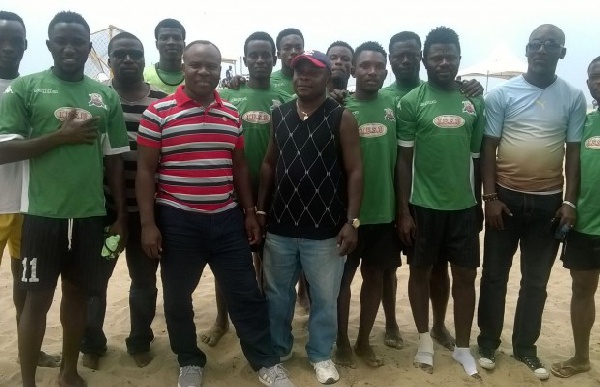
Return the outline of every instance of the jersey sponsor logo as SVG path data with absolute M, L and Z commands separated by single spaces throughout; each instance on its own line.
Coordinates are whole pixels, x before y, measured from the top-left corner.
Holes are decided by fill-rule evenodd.
M 430 101 L 425 101 L 419 104 L 420 107 L 424 107 L 428 105 L 436 104 L 437 102 L 437 100 L 432 100 Z
M 396 121 L 396 119 L 394 115 L 393 110 L 389 108 L 385 108 L 384 111 L 384 118 L 385 120 Z
M 92 118 L 92 114 L 88 111 L 84 109 L 68 107 L 62 107 L 57 109 L 54 113 L 54 115 L 57 119 L 61 121 L 65 121 L 69 115 L 72 110 L 75 110 L 75 116 L 74 121 L 81 121 L 86 120 Z
M 358 116 L 359 115 L 359 111 L 354 111 L 351 113 L 355 116 Z
M 13 93 L 14 93 L 11 86 L 10 85 L 5 89 L 4 94 Z
M 433 124 L 439 128 L 450 129 L 462 127 L 466 121 L 462 117 L 454 115 L 443 115 L 433 118 Z
M 585 147 L 587 148 L 596 150 L 600 150 L 600 136 L 589 137 L 585 142 Z
M 34 89 L 33 93 L 51 94 L 58 94 L 59 92 L 59 91 L 55 89 L 43 88 L 37 88 L 39 89 Z
M 252 123 L 261 124 L 265 124 L 270 122 L 270 116 L 268 113 L 261 111 L 249 111 L 245 113 L 244 113 L 242 117 L 243 120 Z
M 359 128 L 359 135 L 362 137 L 370 138 L 384 136 L 387 132 L 387 126 L 380 123 L 364 123 Z
M 247 97 L 243 96 L 245 97 L 238 97 L 232 98 L 228 101 L 235 104 L 236 103 L 237 103 L 247 100 Z
M 472 102 L 470 101 L 462 101 L 463 107 L 462 111 L 463 113 L 467 113 L 471 115 L 476 115 L 476 111 L 474 106 Z
M 104 103 L 102 97 L 99 93 L 90 93 L 89 95 L 90 99 L 88 107 L 89 106 L 93 106 L 101 108 L 108 110 L 107 107 Z

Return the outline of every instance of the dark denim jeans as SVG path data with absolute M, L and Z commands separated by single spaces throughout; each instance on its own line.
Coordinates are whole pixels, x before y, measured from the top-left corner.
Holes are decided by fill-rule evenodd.
M 156 273 L 158 265 L 158 261 L 150 258 L 144 253 L 141 244 L 141 230 L 139 212 L 129 213 L 128 226 L 129 237 L 127 243 L 125 253 L 129 274 L 131 281 L 129 296 L 130 319 L 131 327 L 129 336 L 126 340 L 127 351 L 131 354 L 150 350 L 150 344 L 154 337 L 151 327 L 155 314 L 157 294 L 156 281 Z M 81 348 L 82 353 L 102 355 L 106 350 L 107 339 L 103 331 L 106 308 L 106 291 L 109 279 L 112 275 L 117 259 L 113 260 L 106 260 L 101 274 L 105 281 L 104 291 L 100 294 L 92 294 L 88 298 L 86 326 Z M 106 224 L 111 224 L 115 218 L 114 214 L 108 213 Z
M 205 214 L 173 208 L 168 206 L 158 206 L 158 225 L 162 234 L 163 250 L 160 262 L 164 301 L 164 309 L 171 348 L 176 355 L 180 366 L 195 365 L 204 367 L 206 360 L 205 354 L 198 348 L 192 301 L 192 294 L 198 284 L 204 268 L 208 264 L 216 277 L 228 307 L 230 317 L 238 335 L 243 353 L 255 371 L 263 367 L 269 367 L 279 363 L 279 359 L 275 354 L 271 340 L 268 308 L 267 301 L 261 293 L 257 283 L 250 249 L 245 232 L 243 213 L 237 208 L 214 214 Z
M 512 341 L 514 356 L 537 356 L 535 344 L 540 334 L 542 315 L 547 295 L 546 288 L 550 273 L 558 251 L 559 241 L 555 239 L 551 229 L 551 220 L 562 201 L 562 194 L 536 195 L 522 193 L 497 186 L 498 198 L 508 206 L 513 216 L 503 215 L 505 230 L 497 230 L 486 226 L 484 242 L 483 267 L 480 288 L 480 297 L 478 311 L 478 324 L 481 332 L 478 338 L 479 347 L 490 349 L 499 348 L 504 319 L 507 284 L 513 256 L 520 244 L 521 256 L 520 260 L 521 276 L 520 289 L 515 314 Z

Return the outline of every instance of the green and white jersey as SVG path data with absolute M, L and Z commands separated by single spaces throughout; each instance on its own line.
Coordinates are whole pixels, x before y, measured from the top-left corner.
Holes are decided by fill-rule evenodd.
M 479 97 L 475 98 L 467 98 L 459 90 L 449 91 L 437 89 L 427 82 L 403 96 L 400 102 L 398 146 L 414 148 L 412 189 L 409 203 L 427 208 L 442 210 L 456 210 L 469 208 L 475 205 L 473 163 L 471 158 L 479 158 L 485 120 L 483 99 Z
M 581 174 L 579 198 L 577 204 L 577 221 L 575 225 L 575 230 L 582 233 L 598 236 L 600 236 L 600 186 L 599 182 L 600 178 L 600 112 L 597 110 L 587 115 L 583 132 L 580 157 L 581 164 L 580 168 Z
M 290 95 L 294 95 L 295 93 L 293 85 L 293 77 L 289 77 L 285 75 L 279 70 L 271 73 L 270 82 L 272 88 L 283 91 Z
M 410 88 L 406 88 L 400 87 L 397 83 L 397 81 L 393 82 L 390 86 L 381 89 L 380 93 L 397 97 L 400 99 L 406 95 L 409 92 L 415 88 L 418 87 L 424 83 L 422 80 L 419 80 L 419 84 L 417 86 Z
M 260 169 L 268 146 L 270 135 L 271 111 L 276 107 L 292 99 L 292 96 L 281 90 L 276 89 L 272 87 L 269 89 L 254 89 L 242 84 L 238 90 L 228 89 L 222 89 L 218 91 L 222 98 L 232 103 L 237 109 L 242 120 L 242 126 L 245 145 L 244 150 L 251 176 L 252 188 L 256 199 L 257 198 L 260 173 Z
M 354 96 L 349 96 L 345 102 L 345 107 L 352 112 L 358 123 L 363 166 L 363 194 L 360 215 L 361 224 L 382 224 L 392 222 L 395 218 L 395 199 L 394 178 L 397 155 L 397 120 L 399 99 L 389 94 L 385 94 L 380 92 L 375 100 L 357 101 Z
M 173 94 L 179 86 L 179 85 L 184 84 L 184 77 L 182 72 L 167 72 L 156 68 L 154 65 L 145 67 L 143 72 L 144 80 L 152 86 L 168 94 Z
M 24 162 L 21 204 L 21 211 L 33 215 L 55 218 L 79 218 L 105 215 L 105 208 L 103 186 L 103 156 L 122 153 L 129 150 L 127 135 L 122 111 L 117 93 L 106 86 L 87 77 L 77 82 L 69 82 L 61 80 L 53 75 L 51 69 L 16 79 L 5 91 L 0 106 L 0 141 L 7 141 L 19 139 L 34 139 L 57 131 L 72 109 L 76 110 L 76 119 L 100 118 L 97 125 L 98 135 L 97 139 L 93 144 L 61 145 Z

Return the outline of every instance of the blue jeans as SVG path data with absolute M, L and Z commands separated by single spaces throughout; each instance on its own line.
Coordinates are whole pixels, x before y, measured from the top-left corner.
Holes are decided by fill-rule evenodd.
M 150 344 L 154 337 L 151 327 L 155 314 L 157 294 L 156 281 L 156 273 L 159 261 L 145 255 L 141 246 L 141 230 L 139 212 L 131 212 L 128 216 L 128 228 L 129 236 L 126 247 L 125 255 L 131 282 L 129 294 L 129 303 L 131 328 L 129 336 L 126 340 L 127 352 L 133 354 L 150 350 Z M 102 273 L 104 284 L 103 292 L 88 296 L 86 325 L 81 347 L 81 353 L 103 355 L 107 349 L 107 340 L 103 328 L 107 303 L 106 294 L 109 279 L 112 275 L 117 259 L 103 261 Z M 114 222 L 116 215 L 109 211 L 106 222 L 108 226 Z
M 337 299 L 346 258 L 338 255 L 335 238 L 320 240 L 316 240 L 285 237 L 268 233 L 265 243 L 263 265 L 265 280 L 265 293 L 268 300 L 272 339 L 277 355 L 284 356 L 291 352 L 293 344 L 292 327 L 296 298 L 295 286 L 298 280 L 301 268 L 303 270 L 310 288 L 310 313 L 308 325 L 309 339 L 305 347 L 310 361 L 316 362 L 330 359 L 337 332 Z
M 270 334 L 267 302 L 258 287 L 249 246 L 244 227 L 244 214 L 237 208 L 214 214 L 203 214 L 160 205 L 157 211 L 159 228 L 162 234 L 162 257 L 160 261 L 164 301 L 164 309 L 171 348 L 176 355 L 180 366 L 194 365 L 204 367 L 206 362 L 206 355 L 198 348 L 192 301 L 192 295 L 200 280 L 204 267 L 208 264 L 213 272 L 225 299 L 231 319 L 239 338 L 242 351 L 252 368 L 256 371 L 263 367 L 270 367 L 280 362 L 274 351 Z
M 513 257 L 519 244 L 521 252 L 521 276 L 520 289 L 515 314 L 512 338 L 513 352 L 515 356 L 537 356 L 536 342 L 540 335 L 542 315 L 547 295 L 546 288 L 550 273 L 557 254 L 559 243 L 551 230 L 551 220 L 562 202 L 562 194 L 536 195 L 521 193 L 497 186 L 498 198 L 508 206 L 513 216 L 503 216 L 505 230 L 497 230 L 486 226 L 484 242 L 483 267 L 480 288 L 480 298 L 478 310 L 478 324 L 481 332 L 478 338 L 479 346 L 486 349 L 495 349 L 499 348 L 504 319 L 507 284 Z

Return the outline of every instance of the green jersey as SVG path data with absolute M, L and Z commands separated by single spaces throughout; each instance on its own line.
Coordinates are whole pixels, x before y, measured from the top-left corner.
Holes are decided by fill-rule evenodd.
M 294 95 L 295 93 L 293 85 L 293 77 L 289 77 L 285 75 L 279 70 L 271 73 L 270 81 L 271 87 L 278 90 L 282 90 L 290 95 Z
M 385 88 L 381 89 L 380 93 L 387 94 L 400 98 L 404 97 L 406 94 L 415 88 L 418 87 L 424 83 L 421 79 L 416 87 L 402 87 L 398 85 L 397 81 L 394 82 L 389 86 Z
M 21 206 L 21 211 L 33 215 L 55 218 L 79 218 L 105 215 L 105 207 L 103 187 L 103 156 L 122 153 L 129 150 L 127 134 L 119 97 L 115 91 L 87 77 L 77 82 L 69 82 L 61 80 L 54 75 L 51 70 L 41 72 L 19 78 L 5 91 L 0 106 L 0 140 L 25 139 L 33 139 L 57 131 L 70 112 L 75 109 L 77 119 L 81 120 L 96 117 L 100 118 L 97 125 L 98 137 L 92 144 L 61 145 L 25 162 Z
M 478 158 L 482 140 L 484 124 L 484 103 L 481 97 L 467 99 L 459 90 L 448 91 L 437 89 L 427 82 L 403 96 L 400 102 L 398 145 L 402 147 L 414 147 L 412 188 L 409 203 L 427 208 L 442 210 L 454 210 L 465 209 L 476 205 L 474 190 L 473 158 Z
M 144 80 L 152 86 L 164 92 L 169 94 L 173 94 L 176 90 L 179 85 L 184 84 L 184 77 L 182 72 L 170 72 L 164 71 L 160 69 L 154 65 L 145 67 L 143 72 Z
M 600 186 L 598 182 L 600 178 L 600 112 L 597 110 L 587 115 L 585 123 L 580 155 L 581 167 L 580 191 L 577 206 L 577 221 L 575 225 L 575 230 L 582 233 L 600 236 L 600 199 L 599 190 Z
M 270 135 L 271 111 L 276 107 L 283 103 L 290 101 L 293 97 L 283 91 L 272 87 L 269 89 L 254 89 L 242 84 L 238 90 L 228 89 L 220 89 L 219 93 L 221 97 L 236 106 L 242 120 L 242 124 L 245 146 L 244 151 L 250 172 L 253 192 L 257 198 L 260 173 L 260 169 L 268 146 Z
M 392 222 L 395 218 L 395 198 L 394 179 L 397 154 L 397 131 L 398 99 L 390 94 L 380 92 L 375 100 L 360 101 L 351 96 L 346 99 L 345 107 L 352 112 L 358 123 L 363 166 L 363 194 L 360 215 L 361 224 L 380 224 Z

